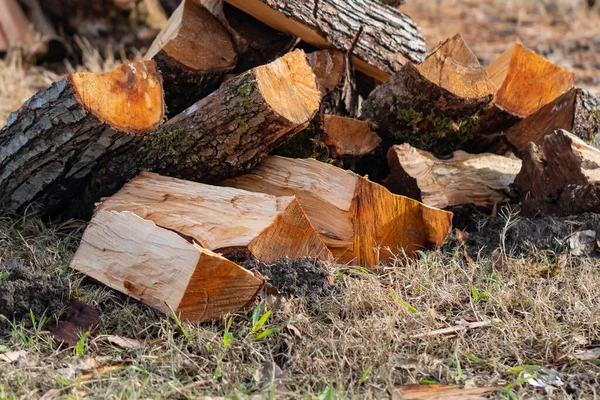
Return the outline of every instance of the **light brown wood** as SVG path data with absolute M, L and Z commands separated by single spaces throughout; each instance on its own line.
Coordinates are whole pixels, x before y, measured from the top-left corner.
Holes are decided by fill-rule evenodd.
M 225 0 L 230 4 L 242 10 L 275 29 L 288 34 L 297 36 L 306 42 L 320 48 L 334 47 L 343 51 L 349 50 L 362 25 L 362 32 L 353 49 L 355 66 L 361 71 L 382 81 L 388 80 L 390 74 L 398 71 L 407 60 L 420 62 L 425 51 L 424 41 L 418 28 L 408 16 L 388 7 L 384 6 L 373 0 L 356 0 L 351 3 L 339 0 L 320 0 L 317 6 L 312 2 L 297 0 Z
M 165 314 L 176 313 L 183 320 L 198 322 L 215 320 L 230 312 L 235 312 L 251 302 L 265 283 L 245 269 L 215 253 L 189 242 L 176 233 L 158 226 L 151 221 L 142 218 L 133 213 L 101 210 L 94 217 L 85 231 L 79 248 L 71 264 L 71 268 L 83 273 L 114 289 L 126 294 Z
M 463 388 L 456 386 L 447 386 L 436 384 L 430 385 L 407 385 L 396 388 L 393 393 L 392 400 L 485 400 L 489 399 L 489 395 L 500 390 L 498 387 Z
M 569 132 L 562 130 L 558 130 L 553 133 L 545 135 L 539 146 L 530 142 L 523 154 L 523 166 L 515 180 L 515 186 L 521 199 L 524 214 L 531 215 L 543 214 L 568 216 L 584 212 L 597 212 L 600 208 L 600 150 L 588 144 Z
M 385 186 L 394 193 L 405 195 L 419 200 L 432 207 L 444 208 L 457 205 L 468 204 L 485 207 L 492 207 L 509 199 L 510 187 L 521 168 L 521 160 L 488 153 L 478 154 L 469 154 L 463 151 L 456 151 L 451 158 L 442 160 L 437 158 L 430 153 L 417 149 L 407 144 L 393 146 L 388 153 L 388 161 L 391 171 Z
M 353 262 L 370 268 L 380 262 L 385 262 L 396 253 L 403 250 L 410 254 L 429 245 L 442 246 L 451 227 L 452 213 L 429 207 L 411 199 L 393 194 L 383 187 L 353 173 L 313 159 L 293 159 L 273 156 L 265 158 L 250 174 L 224 181 L 223 185 L 280 196 L 296 196 L 309 219 L 339 262 Z
M 574 83 L 574 77 L 573 73 L 559 67 L 532 51 L 527 49 L 521 43 L 516 43 L 486 68 L 497 90 L 493 103 L 502 110 L 523 119 L 532 114 L 540 108 L 573 87 Z
M 272 262 L 284 257 L 295 259 L 304 256 L 326 259 L 330 259 L 331 255 L 294 197 L 278 197 L 236 189 L 219 187 L 161 176 L 157 174 L 144 172 L 124 186 L 118 193 L 104 200 L 98 210 L 129 211 L 162 227 L 192 238 L 204 248 L 238 258 L 254 257 L 264 262 Z
M 325 115 L 323 119 L 323 141 L 330 149 L 332 157 L 359 157 L 368 154 L 377 148 L 381 142 L 381 138 L 374 132 L 370 128 L 367 122 L 345 117 L 334 115 Z
M 5 36 L 2 30 L 2 26 L 0 24 L 0 53 L 5 53 L 8 49 L 8 44 L 6 40 Z
M 97 74 L 85 72 L 69 75 L 67 79 L 74 89 L 78 100 L 101 121 L 120 131 L 131 133 L 141 133 L 148 132 L 148 127 L 156 127 L 162 122 L 164 114 L 164 108 L 162 83 L 153 63 L 135 62 L 117 67 L 114 71 L 102 74 Z
M 35 32 L 22 9 L 16 0 L 0 0 L 0 26 L 4 34 L 9 47 L 10 48 L 20 48 L 25 52 L 29 51 L 29 48 L 32 44 L 35 37 Z

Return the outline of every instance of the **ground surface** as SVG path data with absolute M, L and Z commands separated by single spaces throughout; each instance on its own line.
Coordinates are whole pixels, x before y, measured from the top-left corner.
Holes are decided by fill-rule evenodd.
M 516 209 L 503 209 L 495 219 L 477 214 L 467 221 L 469 236 L 457 232 L 440 251 L 420 253 L 414 261 L 400 256 L 376 275 L 355 266 L 323 265 L 328 274 L 321 273 L 316 263 L 305 260 L 297 264 L 251 265 L 269 277 L 272 284 L 294 295 L 280 296 L 265 293 L 254 307 L 211 324 L 193 325 L 157 315 L 146 307 L 69 271 L 68 267 L 85 224 L 73 220 L 54 226 L 31 215 L 0 218 L 0 311 L 9 319 L 0 321 L 0 399 L 73 398 L 201 398 L 205 396 L 272 398 L 389 398 L 399 385 L 436 382 L 472 386 L 496 386 L 502 388 L 495 398 L 597 398 L 600 385 L 599 353 L 590 349 L 600 346 L 600 284 L 598 244 L 590 255 L 574 257 L 570 239 L 578 232 L 593 230 L 600 240 L 600 219 L 596 214 L 561 220 L 530 221 L 520 218 Z M 424 29 L 429 45 L 460 31 L 486 65 L 516 39 L 579 73 L 579 83 L 593 90 L 598 83 L 600 61 L 595 61 L 600 17 L 597 10 L 589 11 L 578 2 L 457 1 L 409 1 L 405 8 Z M 100 325 L 74 347 L 57 346 L 43 329 L 43 323 L 68 302 L 70 296 L 100 308 L 102 315 Z M 24 66 L 13 58 L 0 62 L 0 122 L 36 90 L 49 84 L 57 76 L 42 69 Z M 112 68 L 115 61 L 88 50 L 83 68 L 96 71 Z M 488 326 L 446 335 L 425 335 L 440 328 L 461 327 L 476 322 L 490 322 Z M 264 325 L 256 321 L 270 312 Z M 299 268 L 292 274 L 279 268 Z

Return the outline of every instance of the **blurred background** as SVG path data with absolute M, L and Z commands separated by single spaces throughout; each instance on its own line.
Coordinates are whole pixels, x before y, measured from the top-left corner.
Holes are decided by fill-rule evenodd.
M 0 111 L 0 125 L 3 125 L 9 113 L 15 110 L 36 91 L 47 86 L 63 74 L 83 70 L 97 72 L 111 70 L 124 60 L 141 58 L 178 4 L 177 0 L 0 0 Z M 600 7 L 592 0 L 407 0 L 399 9 L 410 15 L 421 27 L 429 49 L 433 49 L 439 42 L 460 32 L 483 65 L 487 65 L 511 45 L 513 41 L 518 41 L 557 64 L 576 72 L 577 84 L 596 93 L 600 93 L 600 16 Z M 396 0 L 379 0 L 388 3 Z

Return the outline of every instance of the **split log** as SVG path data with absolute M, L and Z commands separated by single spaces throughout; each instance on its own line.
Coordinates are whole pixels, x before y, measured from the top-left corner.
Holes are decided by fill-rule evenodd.
M 374 0 L 358 0 L 351 2 L 336 0 L 321 0 L 317 2 L 272 0 L 225 0 L 231 4 L 279 31 L 300 37 L 306 42 L 320 48 L 334 47 L 342 51 L 352 51 L 356 68 L 382 81 L 388 80 L 390 74 L 397 72 L 406 61 L 418 62 L 422 60 L 425 50 L 425 42 L 417 26 L 410 17 L 392 8 L 381 4 Z
M 307 218 L 295 197 L 279 197 L 232 188 L 219 187 L 161 176 L 153 173 L 144 172 L 124 186 L 118 193 L 104 200 L 99 207 L 99 211 L 129 211 L 162 227 L 178 233 L 183 236 L 191 238 L 206 249 L 223 254 L 228 258 L 243 259 L 255 258 L 264 262 L 273 262 L 284 257 L 295 259 L 305 256 L 327 260 L 331 258 L 331 254 Z
M 429 207 L 417 201 L 390 193 L 387 189 L 353 173 L 313 159 L 292 159 L 274 156 L 266 157 L 250 174 L 224 181 L 223 185 L 280 196 L 296 196 L 309 219 L 333 254 L 341 262 L 353 262 L 366 267 L 372 267 L 381 261 L 385 262 L 397 252 L 403 250 L 410 254 L 429 245 L 442 246 L 451 228 L 452 213 Z
M 496 89 L 493 104 L 481 118 L 481 132 L 486 133 L 495 133 L 505 130 L 520 120 L 534 113 L 540 108 L 573 87 L 574 83 L 574 74 L 556 65 L 532 51 L 527 49 L 518 42 L 512 46 L 487 67 L 487 71 Z
M 529 215 L 541 214 L 566 216 L 589 211 L 597 213 L 600 209 L 600 150 L 587 144 L 576 136 L 564 130 L 559 130 L 554 133 L 546 135 L 538 146 L 531 142 L 523 154 L 523 166 L 515 180 L 515 186 L 520 196 L 524 214 Z
M 546 135 L 553 133 L 557 130 L 562 129 L 570 132 L 586 142 L 597 147 L 600 145 L 597 139 L 600 129 L 600 99 L 583 89 L 579 88 L 573 88 L 546 105 L 508 130 L 505 135 L 517 153 L 521 153 L 527 149 L 529 143 L 540 145 Z
M 391 172 L 385 186 L 394 193 L 408 196 L 421 201 L 429 206 L 440 208 L 445 208 L 458 205 L 469 204 L 484 207 L 492 207 L 509 199 L 510 187 L 521 168 L 520 160 L 488 153 L 480 154 L 469 154 L 459 150 L 454 153 L 452 159 L 442 160 L 435 157 L 430 153 L 416 149 L 407 144 L 393 146 L 388 153 L 388 160 Z
M 268 65 L 258 67 L 223 84 L 219 89 L 170 120 L 159 129 L 154 129 L 162 120 L 162 91 L 158 72 L 153 61 L 118 69 L 131 72 L 108 76 L 90 74 L 82 83 L 84 97 L 92 110 L 100 109 L 87 119 L 88 111 L 76 100 L 70 77 L 35 96 L 10 118 L 8 125 L 0 134 L 0 201 L 12 210 L 19 210 L 32 201 L 38 201 L 50 208 L 63 206 L 79 194 L 85 194 L 90 202 L 114 193 L 143 169 L 176 177 L 206 182 L 222 180 L 247 171 L 278 145 L 306 126 L 319 108 L 320 96 L 314 75 L 302 51 L 294 51 Z M 127 82 L 128 77 L 133 79 L 133 85 L 126 84 L 120 92 L 118 82 Z M 86 177 L 86 187 L 73 185 Z M 97 116 L 102 113 L 108 124 L 103 124 Z M 140 77 L 146 65 L 146 80 Z M 110 124 L 118 130 L 107 129 Z M 124 132 L 139 133 L 130 136 Z
M 7 124 L 0 132 L 0 202 L 7 210 L 20 211 L 31 202 L 39 202 L 50 207 L 59 207 L 71 201 L 73 197 L 81 193 L 79 185 L 92 171 L 101 169 L 103 158 L 117 152 L 138 135 L 154 130 L 163 121 L 163 95 L 160 76 L 153 61 L 124 64 L 112 72 L 103 74 L 79 73 L 69 75 L 33 96 L 17 111 L 10 115 Z
M 330 149 L 332 157 L 358 157 L 363 156 L 371 152 L 377 148 L 381 142 L 381 138 L 371 130 L 367 122 L 345 117 L 334 115 L 325 115 L 323 122 L 323 141 Z
M 156 62 L 163 77 L 165 93 L 165 100 L 170 114 L 175 115 L 215 90 L 226 74 L 232 72 L 236 65 L 237 57 L 233 42 L 228 32 L 211 12 L 195 0 L 184 0 L 169 19 L 167 24 L 159 34 L 145 56 L 146 59 L 151 59 Z
M 440 155 L 450 154 L 469 140 L 478 127 L 480 114 L 489 104 L 495 91 L 492 83 L 488 78 L 486 70 L 480 65 L 476 57 L 466 45 L 461 36 L 458 35 L 442 43 L 429 55 L 423 63 L 418 65 L 406 63 L 399 72 L 388 81 L 375 89 L 363 104 L 361 118 L 374 122 L 379 127 L 377 131 L 386 144 L 406 142 L 416 147 Z
M 130 212 L 100 211 L 94 217 L 85 231 L 79 248 L 71 264 L 72 268 L 87 275 L 112 288 L 128 295 L 167 315 L 173 311 L 183 320 L 197 322 L 216 320 L 228 313 L 237 311 L 249 304 L 263 287 L 264 281 L 238 265 L 215 253 L 189 242 L 174 232 L 160 227 Z

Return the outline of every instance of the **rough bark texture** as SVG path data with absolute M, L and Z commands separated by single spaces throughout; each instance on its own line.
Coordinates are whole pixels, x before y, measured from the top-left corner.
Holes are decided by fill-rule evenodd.
M 332 157 L 358 157 L 363 156 L 371 152 L 377 148 L 381 142 L 381 138 L 371 130 L 367 122 L 336 115 L 325 115 L 323 122 L 323 142 L 329 146 Z
M 184 0 L 170 18 L 167 24 L 159 34 L 144 58 L 155 60 L 163 77 L 165 93 L 165 101 L 170 115 L 175 115 L 215 90 L 225 76 L 235 68 L 237 61 L 237 56 L 232 39 L 226 29 L 209 10 L 194 0 Z
M 484 207 L 492 207 L 509 199 L 510 187 L 521 168 L 521 160 L 490 154 L 469 154 L 462 151 L 455 152 L 452 158 L 447 160 L 441 160 L 426 152 L 414 148 L 407 144 L 392 146 L 388 153 L 388 161 L 390 165 L 391 173 L 384 186 L 394 193 L 417 199 L 432 207 L 445 208 L 458 205 L 469 204 Z
M 238 260 L 254 258 L 264 262 L 273 262 L 284 257 L 294 260 L 304 256 L 326 260 L 331 259 L 331 254 L 309 221 L 294 197 L 279 197 L 237 189 L 212 186 L 144 172 L 124 186 L 118 193 L 102 201 L 98 210 L 129 211 L 160 226 L 192 239 L 204 248 Z
M 429 207 L 409 198 L 392 194 L 385 188 L 353 173 L 313 159 L 292 159 L 272 156 L 266 158 L 249 174 L 226 180 L 223 185 L 280 196 L 296 196 L 309 219 L 333 254 L 341 262 L 353 262 L 366 267 L 376 266 L 380 261 L 385 262 L 400 249 L 412 255 L 415 251 L 431 245 L 439 246 L 443 244 L 451 226 L 452 213 Z
M 523 166 L 516 178 L 515 184 L 521 199 L 523 210 L 526 215 L 544 214 L 565 216 L 589 211 L 596 212 L 600 211 L 600 150 L 587 144 L 577 137 L 566 131 L 560 130 L 544 137 L 539 147 L 533 143 L 529 144 L 523 155 Z
M 489 104 L 492 99 L 493 87 L 485 71 L 471 51 L 466 46 L 459 35 L 443 43 L 427 57 L 426 61 L 417 66 L 408 63 L 391 79 L 374 90 L 363 104 L 361 118 L 374 122 L 378 126 L 377 131 L 384 141 L 384 148 L 388 149 L 391 144 L 406 142 L 417 148 L 430 151 L 437 155 L 447 155 L 460 148 L 475 134 L 479 124 L 479 115 Z
M 264 286 L 264 281 L 245 269 L 215 253 L 191 243 L 176 233 L 158 226 L 130 212 L 98 211 L 84 233 L 81 244 L 71 264 L 72 268 L 89 276 L 112 288 L 135 298 L 164 314 L 168 315 L 173 311 L 183 320 L 197 322 L 217 320 L 227 313 L 237 311 L 250 303 Z
M 160 77 L 153 61 L 124 65 L 111 73 L 99 75 L 86 73 L 69 75 L 32 97 L 17 111 L 9 116 L 7 124 L 0 132 L 0 203 L 9 211 L 21 211 L 31 202 L 38 202 L 46 206 L 48 210 L 57 209 L 70 202 L 82 192 L 81 186 L 94 171 L 100 171 L 106 160 L 136 139 L 136 135 L 153 130 L 162 122 L 164 105 Z
M 374 0 L 358 0 L 350 2 L 337 0 L 304 1 L 264 0 L 225 0 L 229 3 L 280 31 L 300 37 L 305 41 L 320 48 L 334 47 L 344 52 L 352 47 L 356 59 L 355 64 L 358 69 L 383 81 L 387 80 L 390 74 L 397 72 L 406 61 L 421 62 L 425 52 L 425 43 L 417 26 L 410 17 L 390 7 L 385 6 Z
M 517 153 L 523 153 L 527 148 L 529 143 L 540 145 L 546 135 L 550 134 L 559 129 L 567 130 L 588 143 L 597 147 L 600 145 L 597 139 L 600 128 L 600 99 L 583 89 L 579 88 L 573 88 L 546 105 L 508 130 L 505 135 Z

